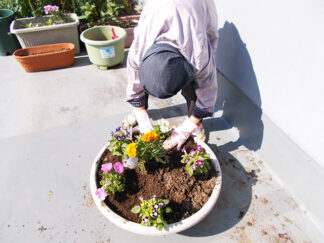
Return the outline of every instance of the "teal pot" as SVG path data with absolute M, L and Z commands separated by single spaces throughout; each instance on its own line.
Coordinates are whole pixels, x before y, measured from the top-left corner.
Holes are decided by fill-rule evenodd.
M 12 10 L 6 9 L 0 9 L 0 55 L 2 56 L 6 56 L 7 54 L 11 54 L 16 50 L 20 48 L 21 48 L 17 39 L 15 35 L 10 34 L 9 29 L 10 24 L 14 17 L 14 13 Z
M 109 67 L 115 66 L 119 64 L 123 64 L 125 55 L 124 47 L 124 43 L 126 36 L 126 31 L 122 28 L 115 26 L 97 26 L 86 30 L 82 32 L 80 37 L 81 41 L 85 43 L 86 48 L 90 61 L 100 69 L 105 71 Z

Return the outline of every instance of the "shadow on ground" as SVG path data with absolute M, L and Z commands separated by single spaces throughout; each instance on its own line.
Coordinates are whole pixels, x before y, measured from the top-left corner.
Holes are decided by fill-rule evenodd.
M 74 64 L 70 67 L 72 68 L 76 67 L 80 67 L 84 66 L 93 65 L 89 58 L 88 54 L 87 54 L 86 50 L 83 50 L 80 54 L 76 55 L 74 59 Z M 123 64 L 121 66 L 120 64 L 113 67 L 108 68 L 107 70 L 122 69 L 126 68 L 127 65 L 125 64 L 128 62 L 126 62 L 128 55 L 128 51 L 129 50 L 125 51 L 125 56 Z M 96 67 L 95 64 L 94 67 Z M 99 71 L 99 68 L 98 69 Z

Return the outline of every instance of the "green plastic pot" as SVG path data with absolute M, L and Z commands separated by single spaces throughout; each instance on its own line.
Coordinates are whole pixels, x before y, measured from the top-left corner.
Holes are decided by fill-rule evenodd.
M 15 35 L 10 34 L 9 28 L 10 24 L 14 17 L 14 13 L 12 10 L 6 9 L 0 9 L 0 54 L 1 56 L 5 56 L 8 54 L 12 54 L 13 52 L 21 47 Z
M 124 47 L 124 43 L 126 36 L 126 31 L 122 28 L 115 26 L 97 26 L 88 29 L 82 32 L 80 36 L 81 41 L 85 43 L 86 48 L 90 61 L 97 66 L 100 70 L 105 70 L 109 67 L 115 66 L 119 64 L 123 64 L 125 55 Z M 113 32 L 115 32 L 116 39 L 113 39 Z

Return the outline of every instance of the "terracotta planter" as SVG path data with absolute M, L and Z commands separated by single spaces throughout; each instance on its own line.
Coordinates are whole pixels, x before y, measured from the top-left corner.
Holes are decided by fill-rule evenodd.
M 104 146 L 95 159 L 92 165 L 90 175 L 90 188 L 93 199 L 96 205 L 102 214 L 110 221 L 114 224 L 125 230 L 138 234 L 150 236 L 160 236 L 183 231 L 195 225 L 205 218 L 210 212 L 213 208 L 217 201 L 221 190 L 222 181 L 222 177 L 221 168 L 217 159 L 215 155 L 208 145 L 197 138 L 195 138 L 195 142 L 203 147 L 210 156 L 211 162 L 214 167 L 216 171 L 218 171 L 217 181 L 210 196 L 208 200 L 205 204 L 199 211 L 187 218 L 181 221 L 165 226 L 162 231 L 160 231 L 154 227 L 141 226 L 141 225 L 128 220 L 122 217 L 111 210 L 105 203 L 101 201 L 95 193 L 98 188 L 96 183 L 97 179 L 96 176 L 100 160 L 106 150 L 109 146 L 109 142 Z
M 60 43 L 58 44 L 53 44 L 37 46 L 26 48 L 16 50 L 13 54 L 15 58 L 22 66 L 27 72 L 31 72 L 42 71 L 61 68 L 65 67 L 70 66 L 74 63 L 74 58 L 75 48 L 74 44 L 70 43 Z
M 134 37 L 134 28 L 125 28 L 125 30 L 127 34 L 127 36 L 125 40 L 125 48 L 129 48 L 131 45 L 133 41 Z M 135 22 L 137 23 L 140 17 L 140 15 L 127 15 L 129 16 L 124 16 L 120 17 L 121 20 L 127 22 Z

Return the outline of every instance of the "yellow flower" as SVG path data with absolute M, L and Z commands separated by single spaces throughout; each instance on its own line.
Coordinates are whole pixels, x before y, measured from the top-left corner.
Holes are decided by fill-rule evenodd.
M 153 141 L 154 139 L 154 141 L 158 139 L 159 135 L 155 132 L 154 131 L 150 131 L 142 135 L 141 140 L 145 142 Z
M 136 147 L 135 143 L 130 143 L 127 147 L 126 151 L 128 156 L 133 158 L 136 157 L 136 151 L 137 153 L 136 148 Z

